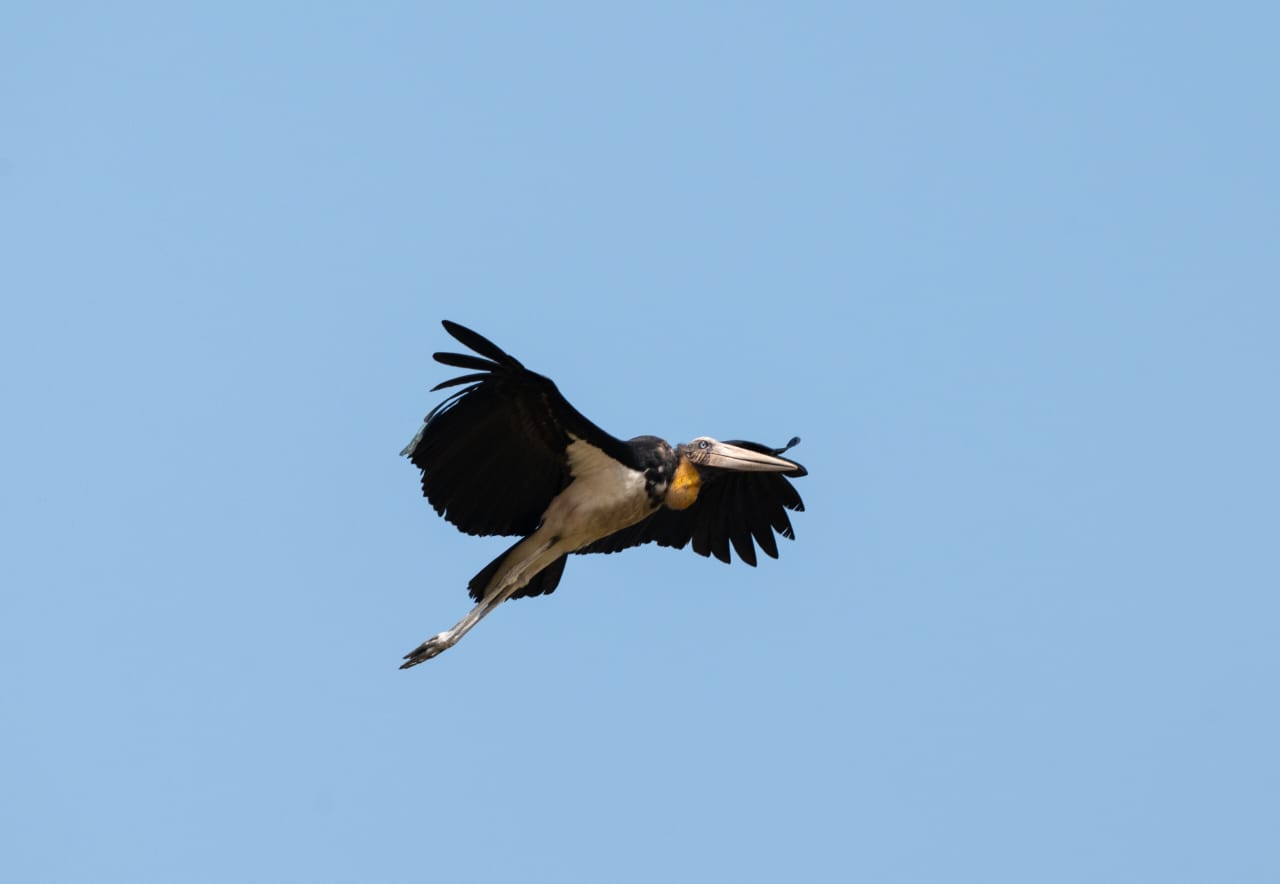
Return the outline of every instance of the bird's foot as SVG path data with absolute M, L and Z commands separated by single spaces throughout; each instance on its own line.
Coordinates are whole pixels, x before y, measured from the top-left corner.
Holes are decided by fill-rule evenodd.
M 448 631 L 437 634 L 424 642 L 404 657 L 405 662 L 399 667 L 402 669 L 407 669 L 433 658 L 456 644 L 458 637 L 454 635 L 453 631 Z

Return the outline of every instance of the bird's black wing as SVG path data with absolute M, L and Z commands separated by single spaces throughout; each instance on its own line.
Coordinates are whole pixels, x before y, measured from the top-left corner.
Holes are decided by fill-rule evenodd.
M 422 472 L 422 491 L 438 513 L 466 533 L 481 535 L 526 535 L 534 532 L 547 505 L 570 481 L 566 450 L 572 434 L 626 463 L 633 457 L 630 447 L 594 425 L 567 402 L 550 379 L 530 371 L 483 336 L 446 319 L 442 324 L 449 334 L 479 355 L 435 352 L 435 361 L 472 372 L 438 384 L 433 391 L 466 384 L 429 413 L 421 430 L 403 451 Z
M 792 540 L 795 535 L 786 511 L 803 511 L 804 505 L 798 493 L 787 477 L 797 478 L 808 474 L 798 463 L 797 469 L 788 473 L 717 471 L 707 476 L 694 504 L 682 512 L 662 507 L 646 519 L 580 549 L 578 553 L 610 553 L 651 542 L 679 549 L 691 544 L 694 552 L 703 556 L 713 555 L 727 564 L 731 561 L 730 546 L 744 563 L 755 566 L 757 559 L 753 540 L 769 557 L 778 558 L 778 550 L 774 532 Z M 756 443 L 736 440 L 728 443 L 762 453 L 781 455 L 798 440 L 779 450 Z

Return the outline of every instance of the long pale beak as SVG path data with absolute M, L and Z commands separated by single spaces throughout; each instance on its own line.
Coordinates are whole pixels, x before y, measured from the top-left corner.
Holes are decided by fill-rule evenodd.
M 699 439 L 691 444 L 690 459 L 699 464 L 716 468 L 740 471 L 792 472 L 802 468 L 790 461 L 765 453 L 709 439 Z

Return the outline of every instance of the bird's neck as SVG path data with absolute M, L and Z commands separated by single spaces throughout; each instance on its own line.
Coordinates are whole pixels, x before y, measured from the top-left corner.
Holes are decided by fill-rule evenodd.
M 701 478 L 696 468 L 686 458 L 681 458 L 678 464 L 674 475 L 665 495 L 664 502 L 667 507 L 674 510 L 685 510 L 695 502 L 701 485 Z

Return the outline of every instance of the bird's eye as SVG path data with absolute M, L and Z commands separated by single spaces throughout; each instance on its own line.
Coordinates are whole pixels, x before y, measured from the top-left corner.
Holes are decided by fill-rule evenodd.
M 700 440 L 697 446 L 701 449 L 708 449 L 709 445 L 708 441 L 704 440 Z

